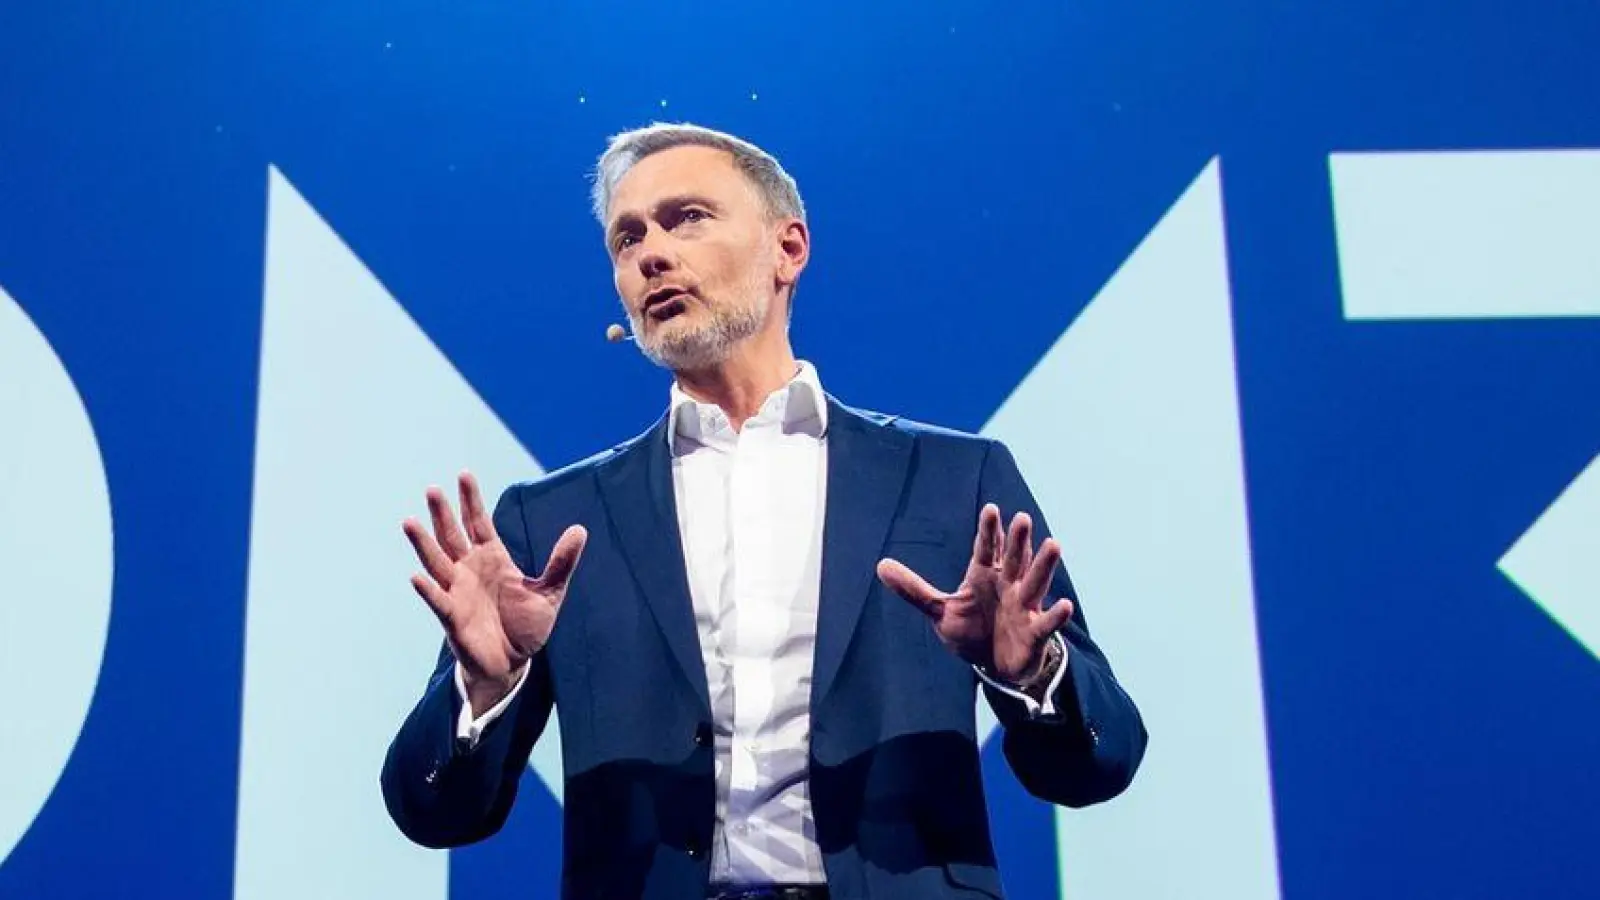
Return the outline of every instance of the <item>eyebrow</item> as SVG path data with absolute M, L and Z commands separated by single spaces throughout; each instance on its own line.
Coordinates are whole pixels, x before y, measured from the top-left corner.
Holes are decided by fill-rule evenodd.
M 684 193 L 669 196 L 661 199 L 650 209 L 651 217 L 659 217 L 664 210 L 694 205 L 704 206 L 715 212 L 723 212 L 723 205 L 703 194 L 691 193 Z M 639 215 L 632 213 L 624 213 L 616 218 L 607 230 L 606 235 L 607 247 L 613 245 L 618 234 L 626 226 L 630 226 L 639 220 Z

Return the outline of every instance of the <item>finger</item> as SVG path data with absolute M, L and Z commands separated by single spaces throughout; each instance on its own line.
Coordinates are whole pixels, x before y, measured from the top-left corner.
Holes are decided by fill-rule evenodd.
M 1000 511 L 994 503 L 984 505 L 980 512 L 977 533 L 974 540 L 973 553 L 973 564 L 986 568 L 994 566 L 1000 551 L 1000 536 L 1001 526 Z
M 877 574 L 885 585 L 918 608 L 936 622 L 942 617 L 945 595 L 936 589 L 919 575 L 897 560 L 886 558 L 880 560 L 877 566 Z
M 565 530 L 554 546 L 544 570 L 537 580 L 541 586 L 549 589 L 564 590 L 578 563 L 587 540 L 587 531 L 582 525 L 574 525 Z
M 407 518 L 402 525 L 403 530 L 427 572 L 441 588 L 448 590 L 452 582 L 453 563 L 434 539 L 416 518 Z
M 1008 581 L 1018 579 L 1027 569 L 1027 561 L 1024 556 L 1031 555 L 1031 519 L 1026 512 L 1018 512 L 1013 518 L 1005 542 L 1001 565 L 1002 576 Z
M 1063 597 L 1047 610 L 1043 612 L 1040 618 L 1042 628 L 1044 633 L 1059 631 L 1064 628 L 1071 619 L 1075 608 L 1071 600 Z
M 469 539 L 475 544 L 489 543 L 498 539 L 492 520 L 484 505 L 477 481 L 469 471 L 463 471 L 459 477 L 459 490 L 462 508 L 462 517 Z
M 1022 578 L 1017 593 L 1026 609 L 1033 610 L 1040 609 L 1061 555 L 1059 543 L 1053 538 L 1048 538 L 1041 546 Z
M 450 599 L 447 593 L 443 590 L 429 577 L 421 573 L 416 573 L 411 576 L 410 582 L 414 589 L 440 621 L 448 627 L 452 608 Z
M 470 549 L 466 539 L 459 527 L 452 510 L 442 490 L 435 486 L 431 486 L 426 493 L 428 507 L 432 521 L 435 536 L 444 551 L 452 561 L 461 559 Z

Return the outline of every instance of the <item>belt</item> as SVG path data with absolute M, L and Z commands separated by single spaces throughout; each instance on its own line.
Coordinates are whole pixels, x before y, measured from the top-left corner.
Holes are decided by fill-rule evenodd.
M 829 900 L 829 891 L 825 885 L 796 885 L 782 886 L 769 886 L 716 889 L 710 894 L 708 900 Z

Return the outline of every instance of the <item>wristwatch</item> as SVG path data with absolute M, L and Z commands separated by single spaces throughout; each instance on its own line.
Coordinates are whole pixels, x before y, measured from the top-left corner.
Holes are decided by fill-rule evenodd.
M 1064 654 L 1059 636 L 1052 634 L 1045 644 L 1040 666 L 1031 676 L 1016 684 L 1017 689 L 1024 693 L 1033 694 L 1035 690 L 1048 685 L 1062 662 Z

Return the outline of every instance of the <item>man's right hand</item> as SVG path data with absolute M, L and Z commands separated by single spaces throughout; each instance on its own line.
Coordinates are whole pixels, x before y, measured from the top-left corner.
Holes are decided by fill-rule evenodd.
M 515 563 L 496 532 L 473 476 L 465 471 L 458 477 L 462 514 L 459 526 L 443 491 L 433 486 L 425 493 L 433 525 L 432 535 L 416 518 L 407 518 L 402 527 L 426 570 L 411 577 L 413 587 L 441 621 L 450 647 L 460 665 L 474 717 L 482 714 L 510 692 L 530 658 L 546 645 L 588 536 L 582 525 L 571 525 L 556 542 L 544 571 L 536 578 L 527 577 Z

